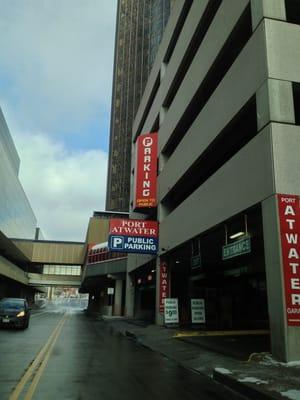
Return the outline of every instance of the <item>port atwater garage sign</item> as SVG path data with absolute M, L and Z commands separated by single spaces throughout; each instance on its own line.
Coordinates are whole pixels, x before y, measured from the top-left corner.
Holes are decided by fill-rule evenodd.
M 300 196 L 296 195 L 277 194 L 278 203 L 279 219 L 280 225 L 282 261 L 285 295 L 286 318 L 288 326 L 300 326 L 300 252 L 299 248 L 300 228 Z
M 158 221 L 150 221 L 131 219 L 110 219 L 110 226 L 108 244 L 110 251 L 129 253 L 152 254 L 157 254 L 158 250 Z

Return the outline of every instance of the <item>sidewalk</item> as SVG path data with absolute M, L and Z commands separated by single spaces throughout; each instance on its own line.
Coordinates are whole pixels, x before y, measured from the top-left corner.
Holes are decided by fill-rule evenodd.
M 109 329 L 134 339 L 143 346 L 160 353 L 178 363 L 184 367 L 206 375 L 227 386 L 247 397 L 254 400 L 267 399 L 284 399 L 300 400 L 300 361 L 286 364 L 277 362 L 266 352 L 261 352 L 266 344 L 266 340 L 262 337 L 256 338 L 252 335 L 253 339 L 247 335 L 228 335 L 224 334 L 216 336 L 207 334 L 199 336 L 194 332 L 183 332 L 177 329 L 161 327 L 156 325 L 148 325 L 144 323 L 124 318 L 116 318 L 102 317 Z M 257 342 L 257 352 L 252 352 Z

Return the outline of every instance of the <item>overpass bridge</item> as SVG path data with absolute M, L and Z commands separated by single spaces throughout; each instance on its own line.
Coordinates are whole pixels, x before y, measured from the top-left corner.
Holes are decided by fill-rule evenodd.
M 46 241 L 42 240 L 11 239 L 6 237 L 0 230 L 0 297 L 9 296 L 32 296 L 35 290 L 44 291 L 47 286 L 62 286 L 79 288 L 81 281 L 81 270 L 84 263 L 87 247 L 85 243 L 79 242 Z M 77 267 L 77 272 L 73 272 Z
M 53 241 L 39 240 L 12 239 L 13 244 L 17 247 L 30 262 L 33 265 L 47 264 L 62 265 L 83 265 L 85 259 L 87 248 L 86 244 L 82 242 Z
M 48 286 L 46 287 L 53 286 L 74 287 L 78 287 L 79 289 L 81 282 L 81 275 L 77 276 L 63 275 L 53 275 L 32 273 L 28 273 L 28 284 L 35 287 Z

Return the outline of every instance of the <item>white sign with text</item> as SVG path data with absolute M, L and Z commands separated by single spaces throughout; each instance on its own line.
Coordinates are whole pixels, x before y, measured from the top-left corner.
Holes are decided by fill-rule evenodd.
M 178 303 L 178 299 L 176 298 L 165 298 L 164 303 L 164 312 L 165 324 L 175 324 L 179 323 Z
M 192 323 L 198 324 L 203 323 L 205 323 L 205 300 L 203 299 L 191 299 L 191 307 L 192 319 Z

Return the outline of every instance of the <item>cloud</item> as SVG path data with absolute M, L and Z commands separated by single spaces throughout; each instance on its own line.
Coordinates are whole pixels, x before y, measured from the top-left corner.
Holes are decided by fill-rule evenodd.
M 15 141 L 21 160 L 20 179 L 38 220 L 39 225 L 44 233 L 45 239 L 56 240 L 84 241 L 88 222 L 94 210 L 103 210 L 105 202 L 107 163 L 107 154 L 101 150 L 71 151 L 66 148 L 63 143 L 43 134 L 36 133 L 16 132 Z
M 0 0 L 1 11 L 0 16 L 0 78 L 4 86 L 10 109 L 14 109 L 18 124 L 26 129 L 56 133 L 78 131 L 92 118 L 107 118 L 110 106 L 116 6 L 117 0 L 104 1 L 100 0 Z
M 94 210 L 104 210 L 107 161 L 107 140 L 102 140 L 108 133 L 113 63 L 115 21 L 117 0 L 0 0 L 0 90 L 1 96 L 0 103 L 21 159 L 20 179 L 45 237 L 51 240 L 84 240 L 89 218 Z M 102 147 L 104 151 L 94 147 Z

